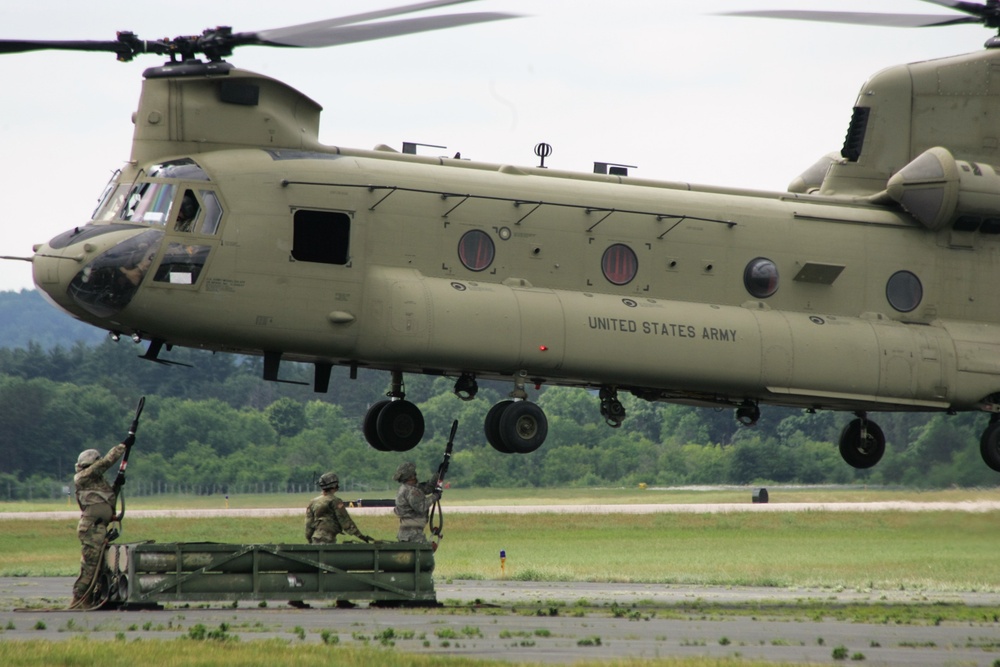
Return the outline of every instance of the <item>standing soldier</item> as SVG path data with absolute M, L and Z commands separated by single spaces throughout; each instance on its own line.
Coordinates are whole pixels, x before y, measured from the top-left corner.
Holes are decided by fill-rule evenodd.
M 306 540 L 311 544 L 335 544 L 339 533 L 350 534 L 369 544 L 374 539 L 362 534 L 347 512 L 345 505 L 335 494 L 339 489 L 339 478 L 334 472 L 327 472 L 316 481 L 322 491 L 321 495 L 313 499 L 307 507 L 305 529 Z M 338 608 L 352 608 L 356 606 L 349 599 L 337 599 L 335 603 Z M 303 606 L 302 601 L 289 601 L 292 606 L 299 607 Z
M 84 450 L 78 457 L 74 479 L 76 498 L 82 513 L 78 524 L 77 533 L 82 549 L 80 574 L 74 585 L 71 608 L 89 607 L 96 603 L 93 594 L 93 583 L 97 576 L 106 542 L 108 524 L 112 521 L 116 502 L 115 491 L 104 478 L 104 473 L 122 457 L 128 447 L 134 443 L 134 435 L 130 435 L 123 442 L 115 446 L 102 458 L 97 449 Z
M 323 493 L 311 501 L 306 510 L 305 537 L 310 544 L 335 544 L 338 534 L 350 534 L 365 542 L 372 542 L 373 538 L 363 534 L 350 517 L 343 502 L 335 494 L 339 489 L 339 478 L 334 472 L 322 474 L 317 483 Z
M 430 482 L 418 483 L 414 462 L 405 462 L 396 469 L 393 479 L 401 484 L 396 496 L 394 512 L 399 518 L 400 525 L 396 539 L 401 542 L 411 542 L 428 543 L 424 530 L 428 520 L 428 513 L 434 502 L 440 499 L 441 495 L 440 489 L 435 488 L 438 480 L 432 478 Z

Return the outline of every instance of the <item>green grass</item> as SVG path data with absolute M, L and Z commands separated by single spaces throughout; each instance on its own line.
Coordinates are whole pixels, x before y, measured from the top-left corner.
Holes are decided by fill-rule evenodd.
M 512 663 L 505 660 L 488 660 L 436 655 L 423 655 L 370 648 L 352 648 L 337 646 L 298 645 L 276 640 L 264 642 L 224 642 L 189 640 L 125 642 L 109 643 L 76 638 L 61 642 L 17 641 L 0 642 L 0 664 L 22 667 L 48 667 L 52 665 L 100 665 L 104 667 L 131 667 L 136 664 L 151 665 L 184 665 L 190 667 L 207 667 L 239 665 L 243 667 L 273 667 L 277 664 L 305 667 L 336 665 L 340 667 L 368 667 L 373 664 L 382 667 L 509 667 Z M 576 667 L 600 666 L 605 667 L 761 667 L 772 663 L 724 658 L 660 658 L 573 662 Z M 536 667 L 543 663 L 518 662 L 523 667 Z M 793 667 L 795 663 L 782 663 Z
M 1000 590 L 1000 569 L 989 567 L 996 553 L 995 527 L 1000 523 L 1000 512 L 834 512 L 607 515 L 569 514 L 448 514 L 445 506 L 444 538 L 437 554 L 437 579 L 500 579 L 499 550 L 506 550 L 505 577 L 518 580 L 633 582 L 898 590 Z M 122 542 L 153 540 L 160 542 L 304 543 L 303 520 L 294 517 L 264 518 L 126 518 Z M 0 576 L 69 575 L 77 572 L 79 553 L 74 520 L 31 520 L 4 521 L 0 541 Z M 362 530 L 380 539 L 393 540 L 397 523 L 392 515 L 355 517 Z

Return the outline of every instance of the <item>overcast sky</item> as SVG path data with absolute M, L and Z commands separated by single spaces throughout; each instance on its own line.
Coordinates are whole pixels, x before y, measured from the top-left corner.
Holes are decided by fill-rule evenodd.
M 991 33 L 980 26 L 905 29 L 724 17 L 719 12 L 758 9 L 799 9 L 947 14 L 947 9 L 915 0 L 621 0 L 583 3 L 579 0 L 482 0 L 434 12 L 501 11 L 525 15 L 519 19 L 326 49 L 241 48 L 229 61 L 287 82 L 325 107 L 319 137 L 326 144 L 363 148 L 410 141 L 447 146 L 447 153 L 490 162 L 534 165 L 533 145 L 544 140 L 555 148 L 546 165 L 589 173 L 595 160 L 637 165 L 634 175 L 654 179 L 779 190 L 826 152 L 840 150 L 857 93 L 868 76 L 888 66 L 978 50 Z M 86 222 L 107 179 L 129 157 L 132 123 L 144 69 L 162 63 L 157 55 L 122 64 L 106 53 L 51 52 L 0 56 L 0 146 L 0 255 L 29 256 L 33 245 Z M 113 39 L 117 30 L 130 30 L 147 39 L 199 33 L 206 27 L 229 25 L 237 31 L 263 30 L 403 4 L 414 0 L 286 0 L 174 0 L 154 3 L 131 0 L 37 0 L 0 6 L 0 39 Z M 0 260 L 0 291 L 32 288 L 30 263 Z

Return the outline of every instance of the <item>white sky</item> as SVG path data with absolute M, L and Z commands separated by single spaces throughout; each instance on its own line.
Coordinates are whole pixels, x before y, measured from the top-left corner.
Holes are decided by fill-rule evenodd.
M 715 16 L 718 12 L 763 9 L 798 9 L 949 14 L 947 9 L 915 0 L 623 0 L 584 3 L 580 0 L 483 0 L 435 12 L 500 11 L 527 15 L 520 19 L 325 49 L 241 48 L 229 60 L 238 66 L 285 80 L 325 107 L 319 137 L 326 144 L 368 148 L 383 142 L 399 149 L 403 140 L 442 145 L 466 158 L 525 165 L 538 164 L 532 147 L 542 140 L 555 147 L 547 166 L 589 172 L 594 160 L 638 165 L 636 177 L 779 190 L 822 155 L 841 148 L 855 98 L 866 78 L 886 66 L 978 50 L 991 33 L 980 26 L 902 29 Z M 30 256 L 32 246 L 86 221 L 110 173 L 127 159 L 143 69 L 162 63 L 157 55 L 122 64 L 109 53 L 50 52 L 0 56 L 0 203 L 0 255 Z M 211 0 L 173 0 L 169 2 L 39 0 L 0 6 L 0 39 L 113 39 L 117 30 L 130 30 L 147 39 L 199 33 L 206 27 L 229 24 L 236 31 L 262 30 L 410 3 L 415 0 Z M 32 289 L 30 263 L 0 260 L 0 290 Z

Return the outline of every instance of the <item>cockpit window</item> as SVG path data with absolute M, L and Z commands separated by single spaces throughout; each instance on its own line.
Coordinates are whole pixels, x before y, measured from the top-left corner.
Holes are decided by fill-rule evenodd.
M 189 158 L 184 158 L 156 164 L 151 166 L 148 171 L 148 175 L 153 178 L 174 178 L 179 179 L 209 181 L 209 178 L 202 168 Z
M 214 192 L 210 190 L 201 190 L 200 193 L 205 208 L 204 217 L 201 226 L 201 233 L 207 235 L 214 235 L 218 230 L 222 214 L 222 209 L 218 199 Z
M 176 285 L 195 285 L 211 250 L 211 245 L 189 245 L 178 243 L 169 243 L 159 266 L 154 276 L 154 281 L 168 283 Z
M 200 205 L 193 191 L 189 189 L 185 191 L 181 200 L 176 221 L 174 227 L 175 231 L 186 232 L 190 232 L 194 230 L 194 226 L 200 211 Z
M 174 184 L 156 183 L 138 183 L 131 190 L 126 198 L 124 207 L 120 215 L 120 220 L 159 225 L 165 225 L 169 216 L 175 189 Z
M 129 190 L 128 186 L 124 184 L 109 184 L 110 189 L 106 190 L 98 206 L 93 213 L 92 219 L 98 221 L 110 221 L 115 219 L 119 213 L 125 200 L 126 195 Z
M 182 195 L 173 226 L 174 231 L 189 233 L 199 233 L 205 235 L 215 235 L 218 230 L 222 214 L 222 209 L 214 190 L 198 190 L 186 189 Z
M 102 209 L 107 207 L 108 202 L 113 198 L 113 195 L 119 187 L 116 183 L 116 181 L 122 171 L 116 170 L 112 175 L 105 187 L 98 201 L 98 203 L 91 217 L 92 221 L 93 220 L 98 218 L 98 214 Z

